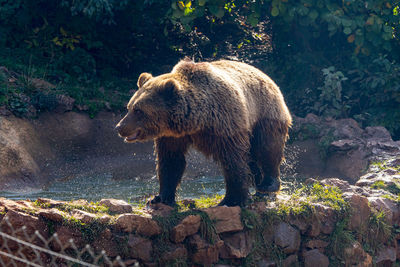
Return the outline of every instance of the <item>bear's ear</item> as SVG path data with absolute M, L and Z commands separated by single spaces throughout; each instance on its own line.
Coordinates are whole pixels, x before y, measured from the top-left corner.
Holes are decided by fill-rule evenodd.
M 164 85 L 164 89 L 167 91 L 170 91 L 179 90 L 179 86 L 178 82 L 174 79 L 170 78 L 171 79 L 166 80 Z
M 169 79 L 164 82 L 163 88 L 161 91 L 162 96 L 170 100 L 174 99 L 175 96 L 176 98 L 179 88 L 180 90 L 180 87 L 177 81 L 173 79 Z
M 147 72 L 143 73 L 139 76 L 137 83 L 137 86 L 140 88 L 150 79 L 153 77 L 150 73 L 145 73 Z

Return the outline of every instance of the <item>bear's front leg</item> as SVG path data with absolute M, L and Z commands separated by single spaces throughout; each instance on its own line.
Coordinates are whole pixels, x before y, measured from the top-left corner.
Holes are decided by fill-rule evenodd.
M 164 137 L 155 140 L 155 150 L 157 158 L 157 175 L 159 180 L 160 186 L 159 195 L 154 198 L 151 202 L 156 203 L 160 202 L 171 206 L 175 205 L 175 199 L 176 189 L 180 182 L 186 166 L 185 154 L 187 150 L 187 142 L 182 138 L 170 138 Z

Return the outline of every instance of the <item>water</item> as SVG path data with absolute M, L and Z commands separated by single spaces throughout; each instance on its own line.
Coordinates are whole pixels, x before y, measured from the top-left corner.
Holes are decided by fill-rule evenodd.
M 149 179 L 120 180 L 112 179 L 112 174 L 106 174 L 91 176 L 80 175 L 71 179 L 59 180 L 42 189 L 29 189 L 16 192 L 0 192 L 0 197 L 5 197 L 11 199 L 28 199 L 35 200 L 40 197 L 67 201 L 77 199 L 86 199 L 89 201 L 98 201 L 104 198 L 110 198 L 121 199 L 134 202 L 149 198 L 158 192 L 159 186 L 157 178 L 153 177 Z M 224 178 L 220 176 L 216 177 L 202 177 L 194 179 L 183 179 L 181 186 L 178 190 L 177 196 L 181 199 L 190 198 L 197 198 L 203 196 L 212 196 L 216 194 L 225 194 Z

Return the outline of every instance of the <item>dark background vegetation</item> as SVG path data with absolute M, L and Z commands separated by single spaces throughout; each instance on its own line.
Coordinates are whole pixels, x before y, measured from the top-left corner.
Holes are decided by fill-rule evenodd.
M 388 128 L 395 139 L 400 139 L 400 31 L 399 2 L 390 0 L 342 0 L 265 0 L 259 1 L 223 0 L 165 1 L 145 0 L 0 0 L 0 66 L 7 67 L 0 72 L 0 105 L 5 106 L 17 115 L 23 116 L 29 101 L 38 103 L 42 110 L 51 110 L 51 95 L 66 94 L 76 99 L 78 105 L 86 105 L 91 115 L 104 108 L 115 110 L 123 109 L 141 72 L 149 71 L 156 75 L 170 70 L 173 65 L 184 56 L 189 56 L 197 61 L 230 58 L 248 62 L 260 68 L 272 77 L 282 89 L 291 111 L 300 117 L 310 112 L 334 118 L 352 117 L 364 126 L 373 125 L 382 125 Z M 39 89 L 31 84 L 33 78 L 43 79 L 55 85 L 46 89 Z M 14 76 L 19 77 L 17 83 L 9 79 Z

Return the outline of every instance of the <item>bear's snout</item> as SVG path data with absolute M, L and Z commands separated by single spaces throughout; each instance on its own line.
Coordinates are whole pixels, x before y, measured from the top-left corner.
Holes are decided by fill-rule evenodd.
M 115 128 L 118 133 L 120 137 L 124 138 L 124 141 L 129 143 L 131 142 L 135 142 L 139 140 L 141 136 L 142 131 L 140 129 L 132 127 L 132 124 L 128 122 L 126 122 L 126 118 L 123 118 L 115 127 Z
M 129 135 L 130 134 L 130 130 L 129 133 L 125 123 L 124 123 L 122 119 L 115 127 L 115 129 L 121 137 L 124 137 Z

